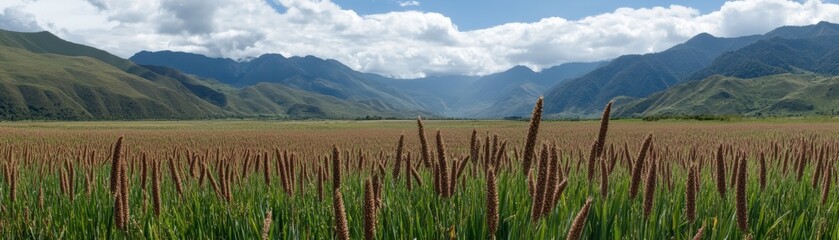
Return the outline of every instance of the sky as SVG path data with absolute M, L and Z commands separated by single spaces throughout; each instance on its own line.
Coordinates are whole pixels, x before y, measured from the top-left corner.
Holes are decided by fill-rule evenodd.
M 334 2 L 344 8 L 353 10 L 359 14 L 364 15 L 409 10 L 440 13 L 450 18 L 457 25 L 459 30 L 473 30 L 491 27 L 512 22 L 536 22 L 543 18 L 558 17 L 574 20 L 599 14 L 611 12 L 621 7 L 638 8 L 650 8 L 658 6 L 667 6 L 675 4 L 694 8 L 704 13 L 718 9 L 725 2 L 718 0 L 673 0 L 669 1 L 657 0 L 605 0 L 583 1 L 520 0 L 515 1 L 513 5 L 510 0 L 488 0 L 468 1 L 458 0 L 410 1 L 388 0 L 339 0 Z
M 704 31 L 718 37 L 733 37 L 764 33 L 783 25 L 808 25 L 823 21 L 839 23 L 839 5 L 835 1 L 817 0 L 796 1 L 790 0 L 693 1 L 683 0 L 534 1 L 466 0 L 143 0 L 0 0 L 0 28 L 17 31 L 49 31 L 67 40 L 96 47 L 126 58 L 141 50 L 155 51 L 168 50 L 198 53 L 213 57 L 246 59 L 268 53 L 278 53 L 288 56 L 314 56 L 337 60 L 356 70 L 400 78 L 413 78 L 437 75 L 484 75 L 503 71 L 518 64 L 537 70 L 569 62 L 586 62 L 607 60 L 626 54 L 641 54 L 663 51 Z

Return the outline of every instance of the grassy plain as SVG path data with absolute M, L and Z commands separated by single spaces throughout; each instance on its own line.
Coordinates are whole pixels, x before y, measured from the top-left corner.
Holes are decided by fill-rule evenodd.
M 382 207 L 378 208 L 377 239 L 446 239 L 489 239 L 484 159 L 467 163 L 452 197 L 440 197 L 433 187 L 433 170 L 422 166 L 416 121 L 322 121 L 288 122 L 230 121 L 64 122 L 0 122 L 0 154 L 7 178 L 0 186 L 0 236 L 7 238 L 203 238 L 250 239 L 262 237 L 264 216 L 269 210 L 273 213 L 268 235 L 272 239 L 325 239 L 334 238 L 330 168 L 333 146 L 338 146 L 344 171 L 341 188 L 351 239 L 363 237 L 363 181 L 374 175 L 382 176 Z M 561 122 L 544 120 L 539 130 L 538 144 L 557 145 L 560 165 L 568 184 L 557 205 L 538 221 L 531 220 L 531 200 L 527 178 L 521 171 L 521 154 L 529 123 L 522 121 L 423 121 L 433 162 L 437 162 L 434 133 L 441 131 L 450 167 L 470 154 L 470 136 L 474 128 L 481 142 L 480 157 L 484 154 L 483 142 L 495 135 L 508 144 L 497 169 L 499 226 L 495 236 L 499 239 L 563 239 L 587 197 L 594 199 L 582 236 L 586 239 L 691 239 L 704 224 L 704 239 L 739 239 L 749 236 L 755 239 L 839 239 L 839 197 L 834 168 L 828 168 L 839 156 L 839 122 L 834 118 L 815 119 L 745 119 L 721 122 L 612 120 L 606 140 L 605 159 L 613 158 L 606 197 L 600 191 L 599 164 L 593 180 L 587 180 L 589 152 L 600 128 L 596 121 Z M 118 136 L 123 136 L 129 188 L 129 222 L 125 231 L 114 227 L 114 196 L 108 191 L 112 147 Z M 647 133 L 654 136 L 649 158 L 658 164 L 651 216 L 643 216 L 643 186 L 638 197 L 629 199 L 631 165 Z M 747 160 L 748 231 L 738 230 L 731 168 L 741 152 Z M 424 183 L 413 182 L 413 190 L 406 189 L 405 173 L 395 180 L 391 172 L 400 133 L 405 135 L 404 149 Z M 155 217 L 149 183 L 142 189 L 143 157 L 161 162 L 161 214 Z M 685 216 L 687 172 L 691 163 L 700 165 L 695 220 L 690 222 Z M 722 198 L 717 191 L 714 161 L 720 144 L 732 152 L 723 152 L 728 194 Z M 290 193 L 283 187 L 276 150 L 295 154 L 290 180 L 293 188 Z M 231 200 L 227 200 L 200 175 L 221 181 L 223 172 L 228 176 Z M 765 154 L 768 171 L 766 189 L 759 188 L 759 154 Z M 178 196 L 168 160 L 172 158 L 182 180 L 183 194 Z M 319 200 L 317 171 L 324 168 L 323 198 Z M 797 179 L 794 163 L 804 152 L 801 180 Z M 272 181 L 266 186 L 263 165 L 267 157 Z M 831 172 L 830 180 L 818 180 L 813 187 L 813 175 Z M 62 178 L 71 179 L 71 188 L 62 190 Z M 829 182 L 826 202 L 822 204 L 823 186 Z M 9 182 L 9 172 L 17 172 L 16 181 Z M 197 170 L 202 162 L 208 166 L 206 171 Z M 826 152 L 820 161 L 819 151 Z

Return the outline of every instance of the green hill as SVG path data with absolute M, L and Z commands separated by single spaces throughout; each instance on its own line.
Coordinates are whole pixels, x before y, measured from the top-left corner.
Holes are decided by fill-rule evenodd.
M 220 117 L 226 115 L 224 111 L 178 88 L 170 88 L 163 85 L 128 73 L 90 57 L 74 57 L 30 52 L 22 49 L 4 46 L 0 46 L 0 118 L 17 120 L 24 119 L 136 119 L 159 118 L 201 118 Z
M 745 79 L 715 75 L 700 81 L 690 81 L 672 87 L 665 91 L 653 94 L 647 98 L 637 99 L 633 101 L 624 101 L 618 103 L 614 115 L 620 117 L 667 116 L 726 115 L 769 116 L 835 115 L 839 113 L 839 77 L 808 74 L 781 74 L 750 79 Z
M 839 35 L 830 35 L 796 39 L 774 38 L 767 40 L 762 40 L 736 51 L 726 53 L 719 57 L 709 66 L 693 74 L 689 79 L 699 80 L 717 74 L 742 78 L 751 78 L 786 73 L 793 73 L 810 72 L 833 75 L 839 74 Z
M 94 58 L 123 70 L 128 69 L 131 64 L 130 61 L 122 59 L 104 51 L 66 41 L 48 32 L 25 33 L 8 31 L 0 29 L 0 45 L 23 49 L 35 53 L 49 53 L 68 56 L 86 56 Z
M 369 104 L 368 107 L 385 112 L 401 111 L 416 112 L 422 110 L 452 117 L 477 118 L 498 118 L 510 116 L 527 116 L 532 108 L 532 102 L 551 86 L 566 79 L 583 75 L 602 63 L 569 63 L 545 69 L 540 72 L 536 72 L 524 66 L 516 66 L 506 71 L 481 77 L 469 76 L 438 76 L 407 80 L 394 79 L 374 74 L 358 72 L 335 60 L 326 60 L 311 56 L 299 57 L 286 57 L 279 54 L 267 54 L 245 61 L 236 61 L 225 58 L 213 58 L 197 54 L 167 51 L 150 52 L 142 50 L 129 59 L 144 65 L 156 65 L 169 67 L 204 78 L 210 78 L 238 87 L 247 87 L 262 83 L 275 83 L 292 88 L 329 96 L 355 103 Z
M 616 99 L 619 106 L 616 113 L 624 117 L 690 115 L 732 115 L 765 116 L 828 115 L 839 114 L 839 82 L 836 77 L 828 77 L 839 74 L 839 35 L 820 35 L 809 37 L 788 39 L 777 37 L 760 41 L 735 51 L 725 53 L 716 59 L 712 64 L 689 77 L 687 82 L 639 100 L 626 96 Z M 832 24 L 820 23 L 812 28 L 822 29 L 816 32 L 832 33 L 831 29 L 839 29 Z M 787 30 L 774 34 L 783 36 L 792 34 Z
M 285 57 L 279 54 L 265 54 L 253 59 L 239 62 L 224 58 L 212 58 L 197 54 L 167 51 L 153 52 L 142 51 L 129 58 L 139 64 L 165 66 L 204 78 L 211 78 L 232 86 L 244 88 L 264 83 L 275 83 L 312 93 L 330 96 L 351 102 L 364 104 L 370 102 L 379 102 L 368 106 L 378 111 L 392 112 L 400 110 L 413 111 L 430 110 L 403 92 L 386 84 L 390 79 L 377 75 L 358 72 L 334 60 L 322 59 L 313 56 L 297 57 Z
M 238 117 L 317 118 L 353 118 L 369 116 L 396 117 L 412 117 L 423 112 L 410 110 L 400 111 L 390 105 L 376 99 L 347 100 L 299 89 L 293 89 L 274 83 L 264 83 L 242 88 L 237 88 L 218 81 L 203 79 L 164 67 L 141 66 L 98 49 L 65 41 L 47 32 L 23 33 L 0 30 L 0 119 L 11 120 L 37 119 L 64 120 L 145 119 L 190 119 Z
M 595 117 L 606 103 L 618 97 L 643 98 L 688 80 L 700 80 L 715 74 L 722 74 L 728 76 L 755 77 L 783 73 L 800 73 L 809 71 L 828 74 L 837 74 L 837 65 L 820 65 L 823 61 L 837 59 L 839 51 L 832 50 L 835 44 L 829 41 L 839 42 L 839 25 L 825 22 L 813 25 L 780 27 L 766 34 L 731 38 L 718 38 L 704 33 L 662 52 L 642 55 L 628 55 L 619 57 L 608 64 L 581 77 L 558 84 L 545 93 L 545 114 L 551 116 L 574 117 L 574 116 Z M 833 72 L 815 70 L 810 68 L 833 69 Z M 800 71 L 794 67 L 806 69 Z
M 329 96 L 292 88 L 276 83 L 261 83 L 239 89 L 213 80 L 201 79 L 195 76 L 184 74 L 174 69 L 157 66 L 142 66 L 159 74 L 176 79 L 186 86 L 193 94 L 225 110 L 240 116 L 258 116 L 292 118 L 352 118 L 368 116 L 392 116 L 409 117 L 414 116 L 420 112 L 389 112 L 377 111 L 364 104 L 352 102 Z
M 548 90 L 545 94 L 546 114 L 550 116 L 573 117 L 579 116 L 590 117 L 596 116 L 609 101 L 618 96 L 643 97 L 677 84 L 692 73 L 707 66 L 718 56 L 724 52 L 734 50 L 757 41 L 762 36 L 750 36 L 734 38 L 719 38 L 706 34 L 700 34 L 686 42 L 675 46 L 663 52 L 640 55 L 626 55 L 613 60 L 608 64 L 593 71 L 581 77 L 561 83 Z

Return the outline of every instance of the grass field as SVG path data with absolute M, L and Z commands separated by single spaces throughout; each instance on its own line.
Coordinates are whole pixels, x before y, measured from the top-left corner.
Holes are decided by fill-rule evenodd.
M 610 121 L 606 138 L 599 138 L 600 121 L 563 122 L 541 121 L 530 167 L 524 167 L 529 121 L 423 121 L 430 163 L 424 164 L 416 121 L 321 121 L 297 122 L 235 121 L 136 122 L 0 122 L 0 154 L 5 178 L 0 190 L 0 236 L 6 239 L 45 238 L 255 239 L 330 239 L 343 237 L 338 209 L 344 209 L 348 237 L 358 240 L 371 232 L 376 239 L 560 239 L 568 237 L 573 225 L 580 226 L 582 239 L 691 239 L 704 226 L 701 239 L 839 239 L 839 201 L 834 163 L 839 155 L 839 120 L 827 119 L 744 120 L 729 122 L 667 121 L 645 122 L 634 120 Z M 340 169 L 341 208 L 332 189 L 336 162 Z M 587 198 L 593 199 L 582 224 L 574 223 Z M 603 152 L 593 159 L 592 145 L 603 139 Z M 439 129 L 445 154 L 439 159 L 436 134 Z M 402 157 L 396 162 L 399 137 L 404 134 Z M 114 158 L 114 144 L 124 135 L 120 153 Z M 719 171 L 723 173 L 725 197 L 720 195 Z M 497 216 L 492 215 L 492 193 L 496 193 Z M 646 135 L 653 135 L 647 151 L 642 150 Z M 689 202 L 694 202 L 695 217 L 688 217 Z M 497 188 L 489 190 L 487 182 L 491 175 Z M 637 196 L 629 198 L 634 184 L 638 186 Z M 480 143 L 472 143 L 473 128 Z M 748 226 L 741 227 L 740 210 Z M 492 233 L 492 220 L 497 220 L 497 230 Z M 373 191 L 365 201 L 365 189 Z M 367 189 L 366 182 L 380 186 Z M 417 177 L 407 177 L 413 168 Z M 744 172 L 733 172 L 742 164 Z

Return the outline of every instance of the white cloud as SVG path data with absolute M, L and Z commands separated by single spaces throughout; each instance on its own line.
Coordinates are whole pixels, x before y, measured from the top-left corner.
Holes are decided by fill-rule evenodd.
M 661 51 L 703 32 L 725 37 L 764 33 L 781 25 L 804 25 L 824 21 L 839 22 L 839 5 L 813 0 L 802 2 L 782 0 L 751 0 L 728 2 L 715 11 L 704 14 L 695 9 L 676 5 L 641 9 L 621 8 L 612 12 L 574 20 L 552 17 L 529 23 L 509 23 L 479 30 L 461 31 L 451 19 L 439 13 L 408 11 L 363 15 L 344 9 L 329 1 L 287 0 L 272 0 L 286 8 L 280 14 L 266 2 L 257 0 L 151 0 L 145 1 L 123 0 L 10 0 L 0 2 L 0 27 L 28 30 L 46 29 L 68 39 L 101 48 L 126 58 L 141 50 L 170 50 L 194 52 L 217 57 L 243 58 L 268 53 L 280 53 L 284 55 L 311 55 L 338 60 L 357 70 L 401 77 L 449 74 L 466 74 L 479 75 L 502 71 L 515 65 L 525 65 L 537 69 L 574 61 L 593 61 L 613 58 L 621 55 Z
M 3 29 L 15 31 L 24 31 L 29 32 L 38 31 L 42 30 L 36 21 L 35 17 L 31 14 L 21 11 L 19 6 L 17 7 L 10 7 L 3 9 L 0 13 L 0 29 Z
M 398 6 L 405 7 L 420 6 L 420 2 L 416 1 L 400 1 Z

